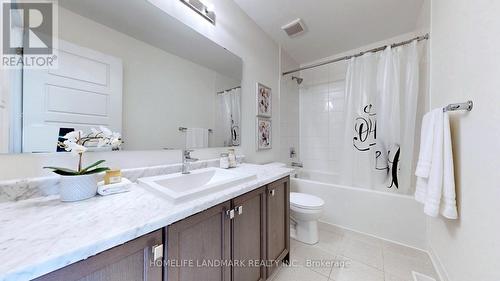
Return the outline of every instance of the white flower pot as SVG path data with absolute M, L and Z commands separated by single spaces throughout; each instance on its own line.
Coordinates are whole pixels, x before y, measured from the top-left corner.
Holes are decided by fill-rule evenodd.
M 71 202 L 83 200 L 90 198 L 95 196 L 97 192 L 97 181 L 94 174 L 89 175 L 71 176 L 61 176 L 60 185 L 60 200 L 64 202 Z

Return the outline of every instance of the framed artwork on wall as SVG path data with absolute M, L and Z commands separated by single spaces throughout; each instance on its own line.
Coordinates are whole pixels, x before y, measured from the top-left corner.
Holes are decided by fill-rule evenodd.
M 257 116 L 262 117 L 271 117 L 272 115 L 272 89 L 260 83 L 257 83 Z
M 257 117 L 257 150 L 264 150 L 271 149 L 272 147 L 272 121 L 269 119 L 265 118 Z

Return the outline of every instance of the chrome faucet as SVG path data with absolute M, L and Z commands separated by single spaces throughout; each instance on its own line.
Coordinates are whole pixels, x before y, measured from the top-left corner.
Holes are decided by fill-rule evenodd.
M 190 172 L 190 163 L 198 161 L 200 159 L 194 158 L 192 158 L 190 154 L 194 150 L 183 150 L 182 152 L 183 156 L 182 161 L 182 174 L 189 174 Z

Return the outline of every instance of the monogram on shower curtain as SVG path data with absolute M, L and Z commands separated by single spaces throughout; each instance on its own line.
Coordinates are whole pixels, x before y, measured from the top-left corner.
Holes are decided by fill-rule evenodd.
M 224 146 L 236 146 L 240 145 L 240 115 L 241 117 L 240 107 L 241 97 L 240 88 L 236 88 L 218 95 L 221 110 L 220 115 L 221 113 L 222 130 L 223 138 Z
M 383 52 L 378 54 L 368 53 L 360 57 L 352 58 L 348 63 L 348 68 L 346 77 L 345 110 L 345 129 L 343 145 L 341 180 L 344 184 L 377 189 L 385 189 L 390 188 L 405 193 L 409 192 L 411 179 L 411 170 L 413 159 L 413 151 L 419 80 L 419 60 L 416 40 L 411 45 L 395 48 L 387 47 Z

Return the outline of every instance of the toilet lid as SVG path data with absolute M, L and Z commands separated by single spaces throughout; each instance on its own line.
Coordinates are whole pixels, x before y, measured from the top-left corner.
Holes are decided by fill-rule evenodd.
M 324 205 L 324 201 L 320 198 L 309 194 L 292 192 L 290 194 L 290 204 L 296 207 L 306 209 L 320 209 Z

